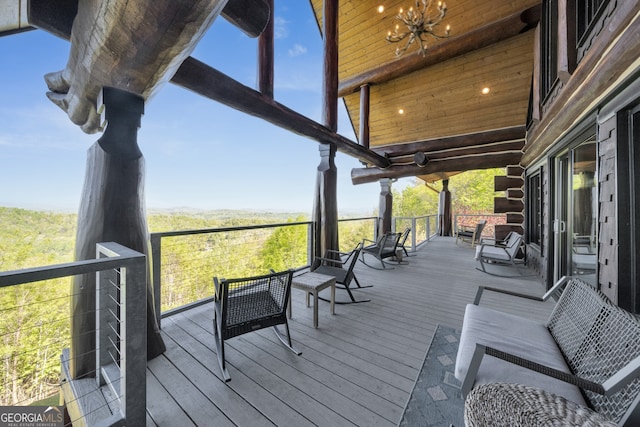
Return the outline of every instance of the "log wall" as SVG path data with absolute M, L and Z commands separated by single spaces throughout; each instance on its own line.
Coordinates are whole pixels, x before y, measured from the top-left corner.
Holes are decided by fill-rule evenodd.
M 510 166 L 506 168 L 507 176 L 496 176 L 494 179 L 494 187 L 495 191 L 504 191 L 507 197 L 494 197 L 494 213 L 503 213 L 507 214 L 507 223 L 503 225 L 496 225 L 495 230 L 495 239 L 503 239 L 509 232 L 514 231 L 522 234 L 524 231 L 523 225 L 524 213 L 523 189 L 524 185 L 523 175 L 524 171 L 522 167 L 518 166 Z

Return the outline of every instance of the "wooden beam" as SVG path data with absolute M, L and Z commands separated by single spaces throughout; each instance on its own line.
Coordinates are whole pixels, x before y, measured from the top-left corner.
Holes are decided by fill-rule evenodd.
M 449 39 L 429 48 L 425 57 L 417 51 L 376 68 L 343 80 L 338 87 L 338 96 L 343 97 L 356 91 L 364 84 L 381 84 L 431 65 L 442 62 L 504 40 L 517 35 L 529 29 L 534 28 L 540 17 L 541 6 L 537 5 L 518 12 L 510 16 L 483 26 L 474 30 Z
M 524 203 L 522 200 L 510 199 L 503 197 L 494 197 L 494 213 L 519 213 L 523 212 L 524 208 Z
M 500 142 L 480 145 L 464 147 L 448 150 L 440 150 L 438 151 L 425 153 L 421 151 L 415 153 L 425 156 L 430 161 L 437 160 L 480 154 L 521 151 L 524 146 L 524 139 L 514 141 Z M 400 156 L 398 157 L 388 157 L 392 165 L 397 164 L 415 163 L 419 165 L 414 156 Z
M 267 96 L 273 98 L 274 70 L 274 25 L 273 14 L 271 14 L 263 33 L 259 36 L 258 43 L 258 87 L 260 92 Z M 271 11 L 273 10 L 274 4 L 274 0 L 267 0 Z
M 523 166 L 528 166 L 538 158 L 569 129 L 596 106 L 598 101 L 608 96 L 615 89 L 612 84 L 630 71 L 640 56 L 640 45 L 637 41 L 637 29 L 640 24 L 640 2 L 618 2 L 616 11 L 607 23 L 607 36 L 596 37 L 586 56 L 581 60 L 571 77 L 558 96 L 545 112 L 539 123 L 531 129 L 527 136 L 527 142 L 522 160 Z
M 362 85 L 360 92 L 360 108 L 359 131 L 359 141 L 362 146 L 369 148 L 370 146 L 370 127 L 369 123 L 370 113 L 370 85 Z
M 78 0 L 29 0 L 29 22 L 36 27 L 44 30 L 64 39 L 69 39 L 73 22 L 78 10 Z M 251 37 L 255 37 L 261 34 L 272 14 L 273 7 L 269 7 L 268 0 L 229 0 L 221 13 L 224 18 Z
M 324 38 L 323 51 L 323 123 L 333 132 L 337 132 L 338 118 L 338 97 L 337 93 L 338 83 L 338 0 L 323 0 L 323 34 Z
M 496 176 L 494 176 L 494 191 L 505 191 L 512 188 L 519 189 L 523 188 L 524 184 L 524 179 L 520 177 Z
M 28 12 L 30 24 L 36 27 L 51 33 L 59 37 L 67 40 L 70 38 L 73 21 L 78 11 L 78 0 L 29 0 L 28 5 L 29 10 Z
M 426 153 L 433 151 L 458 148 L 465 148 L 469 146 L 474 146 L 506 141 L 513 141 L 525 138 L 526 130 L 525 126 L 515 126 L 513 127 L 475 133 L 433 139 L 409 143 L 380 146 L 371 149 L 375 152 L 388 157 L 395 157 L 413 154 L 420 151 Z
M 576 2 L 572 0 L 560 0 L 558 3 L 558 34 L 557 49 L 558 47 L 557 57 L 558 77 L 564 84 L 570 79 L 571 75 L 575 69 L 577 60 L 576 37 Z
M 330 130 L 326 127 L 294 111 L 259 92 L 245 86 L 215 69 L 193 58 L 189 57 L 185 60 L 171 80 L 175 84 L 184 88 L 248 114 L 261 118 L 282 128 L 297 134 L 308 137 L 322 143 L 332 143 L 336 145 L 338 151 L 345 153 L 367 163 L 383 168 L 388 167 L 390 163 L 388 159 Z
M 519 164 L 522 153 L 518 151 L 509 153 L 502 153 L 491 155 L 482 155 L 462 157 L 450 158 L 443 160 L 430 161 L 425 167 L 420 167 L 416 165 L 393 165 L 384 170 L 376 168 L 356 168 L 352 169 L 351 174 L 352 183 L 356 185 L 366 183 L 375 182 L 383 178 L 396 178 L 425 175 L 441 172 L 474 170 L 501 167 L 505 167 L 508 165 Z
M 268 0 L 229 0 L 221 13 L 223 17 L 250 37 L 258 37 L 264 31 L 273 15 L 273 6 L 272 1 Z

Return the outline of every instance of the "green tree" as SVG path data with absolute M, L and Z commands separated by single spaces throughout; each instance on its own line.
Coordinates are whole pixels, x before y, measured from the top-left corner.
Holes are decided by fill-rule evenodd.
M 266 240 L 261 251 L 261 258 L 265 272 L 271 269 L 278 271 L 294 268 L 301 267 L 307 264 L 307 250 L 308 246 L 307 237 L 307 231 L 308 227 L 305 223 L 304 225 L 295 225 L 277 228 L 273 233 L 270 238 Z M 294 219 L 288 219 L 288 223 L 305 221 L 304 217 L 300 216 Z

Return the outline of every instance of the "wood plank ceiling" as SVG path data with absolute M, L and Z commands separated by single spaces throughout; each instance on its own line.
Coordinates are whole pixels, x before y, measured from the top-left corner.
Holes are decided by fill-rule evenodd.
M 448 11 L 444 23 L 451 26 L 451 38 L 432 41 L 424 59 L 413 46 L 400 59 L 395 56 L 396 44 L 388 43 L 384 38 L 397 22 L 394 18 L 400 7 L 407 8 L 415 4 L 415 0 L 339 0 L 339 68 L 340 90 L 356 135 L 360 126 L 360 84 L 370 83 L 369 144 L 372 149 L 389 157 L 392 166 L 384 170 L 353 169 L 352 176 L 354 183 L 370 182 L 383 177 L 417 176 L 427 181 L 435 181 L 462 171 L 518 164 L 524 140 L 533 67 L 535 27 L 539 18 L 540 0 L 502 0 L 491 2 L 480 2 L 476 0 L 447 0 Z M 417 167 L 412 158 L 415 152 L 424 152 L 430 161 L 425 168 Z M 322 0 L 310 0 L 318 21 L 322 20 Z M 486 86 L 491 91 L 486 95 L 481 92 Z M 384 12 L 378 12 L 378 6 L 384 6 Z

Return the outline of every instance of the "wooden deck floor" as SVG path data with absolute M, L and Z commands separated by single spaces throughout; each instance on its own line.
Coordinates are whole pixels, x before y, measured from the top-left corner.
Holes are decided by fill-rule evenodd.
M 357 297 L 372 299 L 367 303 L 336 306 L 336 315 L 330 315 L 329 303 L 320 302 L 319 329 L 312 328 L 312 308 L 305 308 L 303 291 L 293 290 L 293 316 L 290 325 L 294 345 L 304 353 L 298 357 L 283 347 L 269 328 L 227 340 L 227 364 L 232 379 L 228 384 L 221 380 L 212 333 L 212 308 L 209 304 L 163 319 L 162 328 L 167 348 L 165 354 L 149 362 L 147 376 L 147 424 L 163 426 L 224 426 L 228 425 L 249 426 L 275 425 L 282 426 L 395 426 L 399 421 L 437 324 L 461 328 L 465 305 L 473 300 L 478 284 L 491 285 L 541 295 L 545 291 L 535 276 L 512 279 L 494 277 L 477 271 L 472 248 L 456 246 L 454 238 L 437 238 L 424 246 L 403 265 L 387 271 L 376 271 L 358 262 L 356 273 L 361 284 L 374 287 L 356 291 Z M 552 304 L 516 301 L 506 296 L 487 294 L 483 299 L 483 304 L 538 319 L 546 319 Z M 338 298 L 344 297 L 345 291 L 336 290 Z

